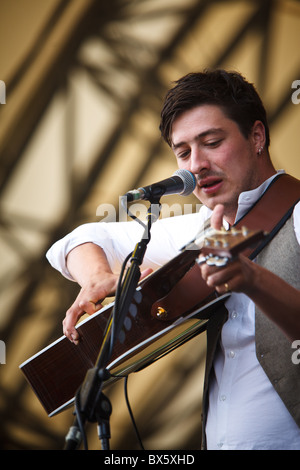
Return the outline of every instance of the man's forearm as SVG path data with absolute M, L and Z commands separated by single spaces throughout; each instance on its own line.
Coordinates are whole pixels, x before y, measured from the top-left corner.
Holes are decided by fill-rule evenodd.
M 89 280 L 95 276 L 100 276 L 108 274 L 112 274 L 112 271 L 107 260 L 107 258 L 102 248 L 94 243 L 84 243 L 71 250 L 67 256 L 66 263 L 68 270 L 74 279 L 82 288 Z

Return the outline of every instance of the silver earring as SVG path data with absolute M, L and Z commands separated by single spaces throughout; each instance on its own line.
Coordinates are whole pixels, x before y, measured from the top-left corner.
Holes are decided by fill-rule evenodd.
M 258 150 L 257 154 L 260 156 L 261 155 L 263 150 L 263 146 L 261 146 Z

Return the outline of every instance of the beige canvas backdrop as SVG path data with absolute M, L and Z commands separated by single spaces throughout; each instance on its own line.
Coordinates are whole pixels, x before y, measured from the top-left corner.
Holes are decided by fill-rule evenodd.
M 271 120 L 271 154 L 276 166 L 300 178 L 299 150 L 300 96 L 297 92 L 300 78 L 300 5 L 298 1 L 185 1 L 151 0 L 140 2 L 101 2 L 95 11 L 93 0 L 42 0 L 0 0 L 0 78 L 6 86 L 6 104 L 0 104 L 0 156 L 1 186 L 0 247 L 1 255 L 0 278 L 0 338 L 6 344 L 6 364 L 0 365 L 0 446 L 4 449 L 54 449 L 63 447 L 64 436 L 73 418 L 70 409 L 50 420 L 18 369 L 19 364 L 61 334 L 61 323 L 65 310 L 75 296 L 78 288 L 54 273 L 45 260 L 45 251 L 54 240 L 82 222 L 98 221 L 114 207 L 110 215 L 118 217 L 119 195 L 130 189 L 170 176 L 177 167 L 170 151 L 160 140 L 158 129 L 161 98 L 170 83 L 185 73 L 216 65 L 240 71 L 257 86 L 266 104 Z M 200 336 L 141 372 L 130 377 L 128 393 L 146 449 L 199 448 L 203 369 L 205 353 L 205 338 Z M 138 448 L 124 399 L 123 384 L 119 383 L 108 392 L 114 408 L 111 420 L 111 447 L 117 449 Z M 183 201 L 177 197 L 164 198 L 163 216 L 195 209 L 196 201 L 191 197 Z M 88 426 L 90 448 L 99 448 L 95 426 Z

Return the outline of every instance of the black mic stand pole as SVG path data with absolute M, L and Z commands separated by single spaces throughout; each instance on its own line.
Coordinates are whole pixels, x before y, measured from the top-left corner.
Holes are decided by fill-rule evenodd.
M 102 450 L 109 450 L 109 445 L 110 431 L 109 420 L 112 410 L 110 402 L 106 396 L 102 392 L 103 382 L 109 378 L 110 374 L 106 367 L 111 355 L 114 344 L 122 328 L 123 324 L 141 275 L 140 269 L 150 238 L 150 232 L 152 223 L 158 219 L 160 212 L 160 207 L 159 198 L 155 197 L 150 202 L 150 206 L 147 213 L 147 225 L 143 224 L 145 229 L 141 241 L 137 243 L 131 257 L 131 263 L 127 270 L 123 283 L 119 280 L 121 288 L 118 297 L 117 306 L 115 301 L 114 311 L 109 320 L 99 354 L 94 367 L 88 370 L 82 384 L 76 393 L 75 398 L 75 418 L 74 422 L 65 438 L 65 450 L 73 450 L 77 449 L 83 440 L 85 449 L 87 449 L 84 427 L 87 421 L 92 423 L 97 422 L 99 439 L 101 440 Z

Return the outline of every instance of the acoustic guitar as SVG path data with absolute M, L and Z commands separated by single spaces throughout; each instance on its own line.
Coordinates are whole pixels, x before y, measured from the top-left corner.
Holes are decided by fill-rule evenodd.
M 263 231 L 246 230 L 246 228 L 216 231 L 210 228 L 197 239 L 189 244 L 173 259 L 145 279 L 138 285 L 107 367 L 111 375 L 104 385 L 145 367 L 205 330 L 205 326 L 212 312 L 229 297 L 231 292 L 219 295 L 204 282 L 197 264 L 203 262 L 222 266 L 246 249 L 257 244 L 265 235 Z M 80 323 L 76 327 L 80 336 L 80 343 L 76 346 L 63 336 L 21 364 L 20 368 L 48 415 L 52 416 L 62 411 L 73 403 L 75 394 L 85 378 L 86 372 L 95 365 L 114 303 L 113 302 Z

